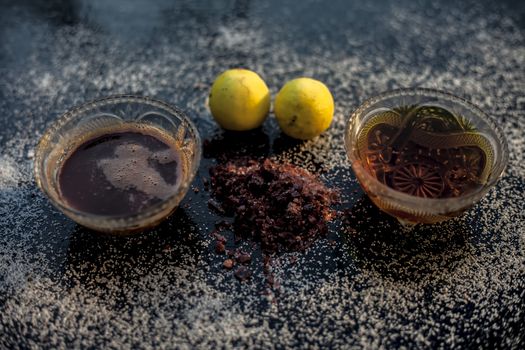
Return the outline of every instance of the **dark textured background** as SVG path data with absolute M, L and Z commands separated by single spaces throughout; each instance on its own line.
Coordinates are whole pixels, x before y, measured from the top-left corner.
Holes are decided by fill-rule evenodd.
M 158 348 L 303 347 L 365 348 L 422 347 L 523 348 L 525 340 L 525 166 L 525 3 L 517 1 L 379 1 L 371 2 L 325 1 L 116 1 L 96 0 L 46 1 L 2 0 L 0 15 L 0 348 Z M 81 102 L 116 93 L 129 93 L 151 96 L 179 106 L 195 121 L 205 142 L 204 159 L 194 184 L 200 192 L 189 192 L 180 209 L 155 231 L 127 239 L 105 237 L 81 228 L 53 209 L 36 187 L 32 177 L 33 149 L 42 133 L 62 112 Z M 472 100 L 495 119 L 509 139 L 510 165 L 500 184 L 474 209 L 447 224 L 404 231 L 395 221 L 377 211 L 362 194 L 345 157 L 341 136 L 346 116 L 366 98 L 389 89 L 417 86 L 443 89 Z M 248 243 L 244 248 L 255 252 L 253 281 L 242 285 L 220 267 L 222 259 L 214 253 L 210 234 L 219 218 L 207 208 L 208 195 L 201 183 L 219 156 L 269 156 L 317 171 L 328 184 L 341 190 L 348 218 L 334 223 L 330 235 L 303 254 L 286 254 L 275 258 L 274 271 L 282 287 L 268 290 L 262 273 L 260 252 Z M 272 115 L 261 129 L 242 135 L 225 134 L 214 125 L 204 103 L 214 77 L 225 69 L 239 66 L 255 70 L 264 78 L 274 95 L 288 79 L 305 75 L 324 81 L 334 93 L 336 112 L 331 130 L 313 142 L 297 143 L 281 135 Z

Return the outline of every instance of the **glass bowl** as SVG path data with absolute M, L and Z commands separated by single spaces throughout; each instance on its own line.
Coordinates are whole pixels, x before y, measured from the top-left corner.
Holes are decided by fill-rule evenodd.
M 155 226 L 172 213 L 185 195 L 198 169 L 201 157 L 201 141 L 196 127 L 182 111 L 163 102 L 145 97 L 126 95 L 116 95 L 86 103 L 67 112 L 45 132 L 36 148 L 34 168 L 36 183 L 55 207 L 80 225 L 99 231 L 115 234 L 125 234 L 142 230 Z M 76 148 L 103 130 L 109 133 L 128 129 L 151 129 L 169 138 L 170 144 L 174 145 L 180 157 L 179 176 L 173 194 L 159 202 L 151 205 L 132 215 L 97 215 L 78 210 L 70 205 L 61 194 L 59 183 L 59 172 L 63 163 Z
M 508 161 L 508 148 L 502 133 L 484 112 L 469 102 L 446 92 L 422 88 L 402 89 L 384 93 L 367 100 L 353 112 L 346 124 L 345 137 L 345 147 L 354 172 L 366 194 L 381 210 L 397 218 L 402 224 L 409 225 L 420 223 L 437 223 L 461 214 L 479 201 L 496 183 L 501 176 Z

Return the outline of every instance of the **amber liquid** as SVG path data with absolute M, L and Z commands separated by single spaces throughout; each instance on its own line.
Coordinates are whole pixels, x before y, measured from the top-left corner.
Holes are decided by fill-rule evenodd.
M 60 194 L 72 207 L 80 211 L 92 214 L 111 216 L 127 216 L 136 214 L 168 198 L 176 192 L 180 173 L 180 159 L 178 149 L 164 140 L 167 139 L 151 132 L 129 130 L 103 134 L 92 138 L 75 148 L 63 163 L 60 169 L 58 179 Z
M 358 150 L 362 163 L 367 171 L 384 184 L 396 190 L 410 195 L 427 198 L 441 198 L 458 197 L 478 190 L 485 184 L 493 153 L 490 142 L 475 129 L 471 123 L 440 107 L 432 106 L 410 106 L 376 114 L 365 124 L 358 138 Z

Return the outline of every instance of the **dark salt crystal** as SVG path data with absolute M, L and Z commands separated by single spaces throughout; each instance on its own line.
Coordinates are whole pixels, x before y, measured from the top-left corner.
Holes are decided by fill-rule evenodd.
M 229 270 L 233 268 L 234 264 L 234 261 L 231 259 L 226 259 L 223 263 L 223 267 Z
M 224 242 L 220 241 L 217 241 L 215 247 L 215 252 L 219 254 L 224 254 L 225 252 L 226 251 Z
M 252 258 L 251 259 L 251 255 L 246 253 L 240 253 L 236 258 L 237 261 L 242 264 L 250 263 Z
M 283 251 L 301 251 L 307 248 L 318 238 L 328 233 L 326 224 L 336 215 L 331 207 L 338 199 L 336 192 L 326 187 L 316 176 L 301 168 L 288 164 L 278 164 L 268 160 L 261 162 L 243 159 L 216 166 L 210 170 L 212 194 L 217 201 L 211 199 L 210 204 L 214 209 L 219 208 L 234 217 L 233 227 L 236 234 L 245 237 L 249 237 L 261 242 L 261 247 L 265 253 L 273 253 Z
M 236 270 L 234 274 L 236 278 L 240 281 L 244 281 L 250 278 L 252 274 L 251 270 L 243 266 L 241 266 Z

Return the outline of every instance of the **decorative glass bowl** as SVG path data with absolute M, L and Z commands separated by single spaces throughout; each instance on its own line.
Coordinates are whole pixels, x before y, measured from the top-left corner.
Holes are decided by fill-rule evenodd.
M 445 92 L 430 89 L 416 88 L 391 91 L 369 99 L 356 109 L 347 122 L 345 134 L 345 148 L 356 176 L 367 195 L 381 210 L 397 218 L 402 224 L 435 223 L 460 215 L 479 201 L 496 183 L 502 174 L 508 160 L 508 148 L 503 135 L 486 114 L 468 101 Z
M 36 148 L 34 170 L 37 184 L 54 206 L 80 225 L 99 231 L 116 234 L 126 234 L 155 226 L 172 213 L 185 195 L 197 171 L 201 157 L 201 142 L 197 129 L 187 116 L 178 109 L 167 104 L 150 98 L 127 95 L 117 95 L 86 103 L 67 112 L 45 132 Z M 180 178 L 174 191 L 169 197 L 133 215 L 121 216 L 97 215 L 80 211 L 71 206 L 60 193 L 59 172 L 63 163 L 76 148 L 94 134 L 106 129 L 110 132 L 128 127 L 155 129 L 170 137 L 180 154 Z

